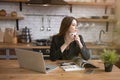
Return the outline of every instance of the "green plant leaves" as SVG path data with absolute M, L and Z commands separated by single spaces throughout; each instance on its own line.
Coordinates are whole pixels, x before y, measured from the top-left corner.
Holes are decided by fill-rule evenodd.
M 104 49 L 102 53 L 101 54 L 101 58 L 104 63 L 114 64 L 119 60 L 119 56 L 117 55 L 116 50 L 114 50 Z

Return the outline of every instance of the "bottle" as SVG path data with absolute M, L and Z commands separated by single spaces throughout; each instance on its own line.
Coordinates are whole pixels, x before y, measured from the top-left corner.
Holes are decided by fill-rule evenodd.
M 4 34 L 1 28 L 0 29 L 0 42 L 3 42 L 4 36 Z
M 14 26 L 13 37 L 12 42 L 13 44 L 17 44 L 17 39 L 16 28 Z

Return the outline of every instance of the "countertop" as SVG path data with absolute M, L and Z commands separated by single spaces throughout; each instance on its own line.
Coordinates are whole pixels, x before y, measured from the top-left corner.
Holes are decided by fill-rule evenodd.
M 8 43 L 0 43 L 0 48 L 40 48 L 38 49 L 42 48 L 40 49 L 47 49 L 51 47 L 49 46 L 38 46 L 31 44 L 26 44 L 20 43 L 16 44 Z M 101 49 L 105 48 L 114 49 L 120 49 L 120 45 L 118 45 L 114 43 L 111 44 L 113 45 L 97 45 L 90 42 L 86 42 L 86 45 L 88 49 Z
M 108 42 L 108 45 L 97 45 L 90 42 L 86 42 L 86 44 L 87 48 L 92 49 L 102 49 L 106 48 L 113 49 L 120 49 L 120 45 L 118 45 L 114 43 L 110 43 L 110 46 Z

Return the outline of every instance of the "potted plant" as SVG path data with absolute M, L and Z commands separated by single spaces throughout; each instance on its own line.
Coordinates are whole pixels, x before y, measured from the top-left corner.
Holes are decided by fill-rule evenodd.
M 104 63 L 105 71 L 106 72 L 111 72 L 112 70 L 113 65 L 119 60 L 119 56 L 117 55 L 116 50 L 114 50 L 104 49 L 102 53 L 101 54 L 101 58 Z

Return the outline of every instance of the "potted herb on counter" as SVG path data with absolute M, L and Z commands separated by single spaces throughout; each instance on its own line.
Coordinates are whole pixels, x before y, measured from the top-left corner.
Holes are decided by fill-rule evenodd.
M 113 65 L 119 60 L 119 56 L 117 55 L 116 50 L 114 50 L 104 49 L 102 53 L 101 54 L 101 58 L 104 63 L 105 71 L 106 72 L 111 72 L 112 70 Z

